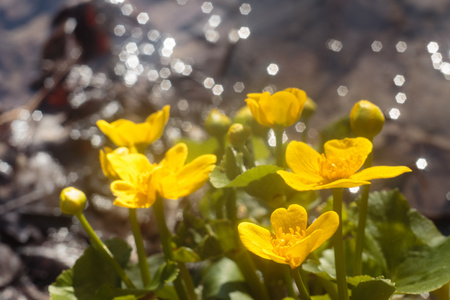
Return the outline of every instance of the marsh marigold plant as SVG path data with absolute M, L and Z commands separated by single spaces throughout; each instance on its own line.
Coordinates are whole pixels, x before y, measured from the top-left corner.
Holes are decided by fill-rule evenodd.
M 113 205 L 131 208 L 141 208 L 150 207 L 155 201 L 158 196 L 168 199 L 177 199 L 188 195 L 199 189 L 209 179 L 209 174 L 215 166 L 216 159 L 216 155 L 203 155 L 198 157 L 189 163 L 185 164 L 188 152 L 187 146 L 183 143 L 179 143 L 167 151 L 163 160 L 158 164 L 150 162 L 145 155 L 134 153 L 127 155 L 122 155 L 114 153 L 107 154 L 107 158 L 112 167 L 120 179 L 111 183 L 111 189 L 116 198 Z
M 360 138 L 348 138 L 341 140 L 331 140 L 325 143 L 324 148 L 324 154 L 320 154 L 304 142 L 291 141 L 286 150 L 286 161 L 292 172 L 289 172 L 281 170 L 277 172 L 285 181 L 289 186 L 299 191 L 316 190 L 334 188 L 349 188 L 369 184 L 371 179 L 390 178 L 398 176 L 406 172 L 411 172 L 410 168 L 403 166 L 378 166 L 372 167 L 358 171 L 363 165 L 367 157 L 372 152 L 372 144 L 368 139 L 359 137 Z
M 283 264 L 287 264 L 293 269 L 301 265 L 308 255 L 333 236 L 339 225 L 339 219 L 337 214 L 333 211 L 326 212 L 320 216 L 307 228 L 307 212 L 302 206 L 294 204 L 289 206 L 288 209 L 282 208 L 276 209 L 271 216 L 271 222 L 274 234 L 263 227 L 247 222 L 243 222 L 239 224 L 238 229 L 241 241 L 248 250 L 261 257 L 267 259 Z
M 145 122 L 137 124 L 129 120 L 124 119 L 120 119 L 111 123 L 109 123 L 104 120 L 97 121 L 97 125 L 100 129 L 116 146 L 129 148 L 131 152 L 137 152 L 137 147 L 145 147 L 152 143 L 161 137 L 165 126 L 168 120 L 171 106 L 167 105 L 160 110 L 148 116 Z

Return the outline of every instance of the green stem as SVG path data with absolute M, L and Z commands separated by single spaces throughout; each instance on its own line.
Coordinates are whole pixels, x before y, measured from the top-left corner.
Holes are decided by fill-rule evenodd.
M 268 300 L 270 299 L 266 288 L 261 282 L 256 272 L 256 268 L 251 257 L 250 257 L 249 253 L 246 249 L 242 249 L 244 250 L 240 251 L 233 256 L 233 260 L 235 261 L 243 275 L 245 280 L 248 284 L 252 294 L 256 299 L 261 300 Z
M 277 166 L 284 168 L 284 155 L 282 137 L 283 139 L 284 128 L 278 129 L 280 128 L 273 128 L 276 140 L 276 162 Z
M 175 262 L 173 251 L 172 242 L 172 235 L 167 227 L 165 219 L 165 215 L 162 197 L 158 196 L 153 206 L 158 228 L 159 232 L 164 255 L 167 261 Z M 190 289 L 189 284 L 186 284 L 187 280 L 184 276 L 190 276 L 188 271 L 186 275 L 181 266 L 180 271 L 180 275 L 174 281 L 174 286 L 180 300 L 196 300 L 196 295 L 194 290 L 185 290 L 185 287 Z M 178 263 L 179 267 L 182 263 Z M 183 285 L 183 281 L 185 282 L 185 286 Z
M 78 219 L 86 232 L 89 236 L 92 244 L 99 252 L 110 265 L 114 268 L 116 272 L 128 288 L 136 288 L 132 282 L 106 246 L 100 239 L 90 225 L 83 213 L 80 213 L 75 215 Z
M 233 223 L 231 224 L 235 224 L 237 220 L 237 210 L 236 195 L 236 191 L 232 188 L 224 188 L 224 195 L 226 203 L 226 214 L 228 219 Z
M 148 286 L 150 284 L 151 280 L 150 270 L 148 264 L 146 255 L 143 241 L 142 236 L 136 214 L 136 209 L 130 208 L 129 211 L 129 216 L 131 227 L 135 242 L 139 263 L 139 267 L 140 269 L 142 282 L 144 287 Z
M 339 225 L 337 230 L 334 236 L 334 253 L 335 259 L 336 277 L 338 286 L 339 300 L 348 300 L 348 294 L 346 278 L 345 261 L 343 245 L 342 217 L 342 208 L 343 188 L 334 188 L 333 191 L 333 207 L 334 211 L 338 214 L 339 218 Z
M 297 286 L 301 297 L 300 299 L 303 300 L 311 300 L 310 296 L 302 279 L 300 272 L 300 268 L 299 267 L 295 269 L 291 269 L 291 272 L 295 282 Z
M 368 205 L 368 201 L 369 195 L 370 185 L 363 185 L 362 189 L 360 201 L 359 217 L 358 224 L 356 240 L 355 253 L 355 257 L 353 273 L 354 277 L 362 274 L 362 252 L 364 247 L 365 233 Z M 367 158 L 364 167 L 365 169 L 371 167 L 373 158 L 373 152 L 371 152 Z
M 319 283 L 326 291 L 332 300 L 339 300 L 339 297 L 337 289 L 335 284 L 332 282 L 319 276 L 316 276 L 316 279 Z

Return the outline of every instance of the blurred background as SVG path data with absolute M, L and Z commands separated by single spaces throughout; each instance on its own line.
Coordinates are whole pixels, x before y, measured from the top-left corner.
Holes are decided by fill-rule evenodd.
M 348 115 L 354 103 L 362 99 L 370 100 L 382 109 L 386 117 L 385 128 L 375 140 L 374 165 L 406 165 L 414 171 L 389 182 L 392 187 L 399 187 L 412 206 L 431 219 L 445 235 L 450 233 L 450 39 L 450 2 L 443 0 L 352 1 L 348 0 L 266 0 L 252 1 L 216 0 L 94 0 L 90 1 L 22 0 L 2 0 L 0 6 L 0 202 L 0 299 L 48 299 L 47 288 L 62 270 L 72 265 L 87 245 L 86 238 L 78 225 L 70 217 L 61 215 L 58 206 L 60 189 L 68 185 L 79 187 L 89 195 L 88 218 L 103 239 L 118 235 L 130 240 L 126 211 L 112 206 L 108 182 L 102 174 L 98 160 L 98 150 L 109 143 L 95 125 L 97 119 L 114 120 L 124 117 L 139 122 L 166 104 L 171 104 L 171 116 L 163 138 L 151 146 L 151 153 L 156 157 L 162 153 L 166 146 L 183 137 L 204 140 L 203 121 L 210 109 L 216 107 L 231 116 L 245 104 L 246 94 L 264 91 L 274 92 L 289 87 L 302 88 L 319 106 L 308 125 L 300 122 L 287 132 L 291 140 L 305 134 L 313 145 L 320 143 L 320 134 L 330 123 Z M 149 253 L 158 250 L 156 229 L 144 225 L 151 221 L 151 215 L 142 214 L 141 219 Z M 379 181 L 372 189 L 382 189 L 388 182 Z

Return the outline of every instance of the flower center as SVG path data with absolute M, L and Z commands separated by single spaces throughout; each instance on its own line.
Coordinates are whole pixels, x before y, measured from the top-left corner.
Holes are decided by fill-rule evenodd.
M 278 255 L 285 258 L 287 262 L 291 261 L 292 259 L 291 255 L 287 255 L 287 251 L 306 237 L 305 230 L 301 230 L 299 226 L 296 226 L 295 231 L 293 228 L 289 228 L 289 232 L 287 233 L 282 232 L 281 226 L 278 230 L 278 234 L 276 238 L 272 238 L 271 243 L 273 247 L 273 252 Z
M 324 178 L 326 183 L 332 182 L 341 179 L 348 178 L 354 174 L 356 165 L 359 163 L 359 159 L 355 158 L 351 156 L 343 158 L 339 157 L 335 157 L 327 158 L 323 153 L 319 159 L 319 172 L 320 176 Z
M 148 186 L 151 173 L 149 172 L 144 172 L 146 173 L 141 173 L 137 175 L 136 183 L 136 187 L 139 193 L 146 195 L 147 195 L 148 191 Z

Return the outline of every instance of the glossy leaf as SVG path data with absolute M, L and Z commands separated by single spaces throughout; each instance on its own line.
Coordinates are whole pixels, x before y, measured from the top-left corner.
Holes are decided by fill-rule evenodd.
M 185 246 L 177 248 L 174 252 L 174 259 L 178 262 L 185 262 L 183 263 L 191 262 L 195 262 L 200 261 L 200 258 L 198 254 L 194 252 L 195 251 L 190 248 L 186 247 L 183 247 Z
M 362 300 L 360 299 L 369 300 L 389 300 L 396 290 L 394 285 L 389 280 L 383 279 L 379 279 L 371 278 L 368 276 L 358 276 L 356 279 L 359 281 L 354 288 L 352 288 L 350 300 Z
M 80 299 L 94 299 L 94 296 L 98 289 L 104 285 L 107 285 L 111 287 L 120 287 L 120 281 L 118 276 L 112 266 L 109 265 L 92 246 L 87 248 L 83 255 L 78 259 L 73 268 L 73 285 L 76 297 Z M 104 242 L 122 267 L 125 267 L 130 257 L 131 249 L 127 243 L 117 238 Z
M 238 291 L 247 294 L 246 285 L 243 276 L 238 267 L 233 261 L 227 258 L 221 258 L 221 259 L 207 266 L 203 271 L 203 290 L 202 295 L 203 299 L 230 299 L 228 294 Z
M 388 272 L 385 276 L 394 281 L 398 292 L 417 294 L 428 292 L 438 288 L 450 281 L 450 238 L 445 238 L 428 219 L 421 215 L 415 210 L 410 208 L 405 198 L 397 191 L 371 193 L 369 200 L 367 231 L 378 244 L 385 259 Z

